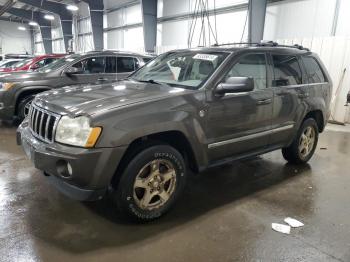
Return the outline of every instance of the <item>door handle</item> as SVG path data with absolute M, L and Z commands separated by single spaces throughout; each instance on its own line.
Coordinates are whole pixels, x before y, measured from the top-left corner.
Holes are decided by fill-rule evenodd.
M 108 79 L 106 78 L 98 78 L 97 81 L 102 81 L 100 82 L 104 81 L 108 81 Z
M 257 101 L 257 105 L 266 105 L 272 103 L 272 99 L 268 98 L 270 99 L 265 99 L 259 100 Z

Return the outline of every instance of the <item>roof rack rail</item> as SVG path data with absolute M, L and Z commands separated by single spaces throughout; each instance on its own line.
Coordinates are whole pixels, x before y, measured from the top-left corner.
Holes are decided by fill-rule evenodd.
M 297 44 L 293 45 L 281 45 L 276 42 L 272 41 L 261 41 L 260 43 L 252 42 L 237 42 L 231 43 L 217 44 L 211 45 L 214 47 L 224 46 L 237 45 L 247 45 L 264 46 L 277 47 L 281 47 L 296 48 L 300 50 L 303 50 L 310 51 L 309 49 Z

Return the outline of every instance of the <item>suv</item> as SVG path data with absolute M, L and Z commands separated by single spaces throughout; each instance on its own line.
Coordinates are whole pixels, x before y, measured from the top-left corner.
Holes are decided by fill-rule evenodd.
M 43 67 L 36 72 L 15 72 L 7 74 L 0 74 L 0 120 L 12 120 L 15 116 L 21 120 L 27 115 L 30 104 L 36 94 L 44 91 L 69 85 L 84 84 L 91 84 L 111 82 L 118 80 L 116 79 L 124 78 L 148 61 L 151 57 L 133 53 L 109 51 L 104 51 L 100 52 L 90 52 L 82 55 L 78 54 L 74 54 L 57 60 Z
M 77 200 L 100 200 L 108 191 L 122 212 L 137 220 L 146 221 L 154 219 L 162 215 L 173 205 L 184 189 L 189 170 L 196 172 L 235 160 L 250 157 L 281 148 L 286 161 L 297 164 L 306 163 L 312 156 L 316 147 L 319 133 L 323 131 L 328 118 L 332 84 L 329 75 L 317 55 L 301 47 L 248 45 L 240 48 L 216 47 L 173 51 L 162 54 L 124 80 L 105 85 L 67 88 L 43 93 L 35 98 L 28 117 L 18 128 L 17 140 L 36 167 L 41 170 L 60 191 Z

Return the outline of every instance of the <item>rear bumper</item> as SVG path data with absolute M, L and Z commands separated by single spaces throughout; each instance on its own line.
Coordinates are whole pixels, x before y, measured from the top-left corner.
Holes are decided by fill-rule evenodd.
M 22 146 L 27 156 L 33 163 L 36 168 L 44 172 L 47 176 L 50 182 L 60 191 L 64 194 L 73 199 L 80 200 L 96 200 L 102 198 L 106 192 L 115 173 L 119 162 L 122 156 L 125 151 L 126 147 L 86 149 L 62 145 L 57 143 L 49 144 L 43 142 L 34 137 L 28 127 L 28 124 L 25 120 L 19 127 L 17 133 L 17 144 Z

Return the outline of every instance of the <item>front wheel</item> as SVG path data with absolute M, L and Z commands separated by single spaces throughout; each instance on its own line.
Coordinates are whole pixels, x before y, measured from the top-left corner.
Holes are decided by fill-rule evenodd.
M 311 118 L 305 120 L 298 131 L 297 136 L 289 147 L 282 149 L 283 156 L 288 162 L 296 164 L 302 164 L 307 162 L 310 160 L 314 153 L 317 145 L 319 133 L 317 124 L 315 120 Z
M 170 146 L 166 145 L 156 145 L 148 148 L 142 151 L 131 160 L 121 175 L 117 188 L 112 191 L 112 197 L 123 214 L 125 214 L 132 219 L 142 222 L 150 221 L 161 216 L 171 208 L 181 194 L 184 188 L 186 180 L 186 169 L 185 162 L 182 156 L 177 150 Z

